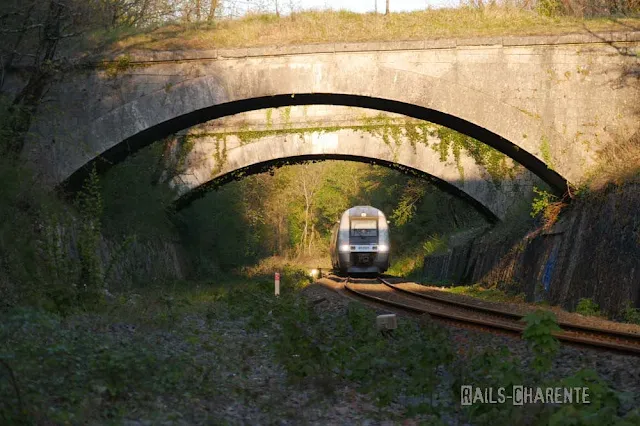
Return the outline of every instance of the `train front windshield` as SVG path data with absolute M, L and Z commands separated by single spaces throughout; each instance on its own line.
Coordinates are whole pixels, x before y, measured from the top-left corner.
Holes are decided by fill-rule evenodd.
M 374 219 L 352 219 L 350 225 L 350 236 L 355 237 L 376 237 L 378 234 L 378 221 Z

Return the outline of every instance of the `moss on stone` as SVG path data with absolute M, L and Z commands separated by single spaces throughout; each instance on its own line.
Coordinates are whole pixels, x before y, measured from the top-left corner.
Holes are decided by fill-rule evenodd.
M 548 138 L 546 136 L 542 136 L 540 150 L 542 158 L 545 163 L 549 169 L 554 170 L 554 166 L 551 151 L 551 149 Z
M 272 123 L 273 108 L 268 108 L 266 111 L 266 125 L 269 130 L 272 126 L 273 122 Z
M 290 127 L 291 125 L 291 112 L 292 106 L 288 106 L 281 109 L 280 108 L 281 119 L 284 124 L 284 127 Z
M 186 135 L 177 139 L 177 150 L 176 155 L 175 170 L 180 173 L 184 172 L 186 170 L 187 162 L 187 158 L 189 154 L 193 149 L 196 143 L 195 139 L 188 135 Z
M 130 55 L 126 55 L 119 57 L 116 61 L 108 62 L 103 64 L 107 77 L 111 78 L 115 78 L 121 73 L 127 70 L 131 67 L 131 59 Z
M 532 112 L 522 108 L 517 108 L 520 112 L 524 113 L 524 114 L 536 119 L 541 119 L 541 116 L 538 114 L 534 112 Z
M 290 107 L 281 110 L 283 120 L 286 124 L 284 129 L 272 129 L 267 118 L 267 130 L 252 130 L 246 124 L 236 131 L 215 133 L 202 133 L 190 135 L 190 138 L 212 137 L 218 142 L 224 143 L 224 148 L 216 148 L 217 155 L 216 162 L 226 160 L 226 138 L 233 135 L 238 138 L 242 146 L 263 138 L 275 136 L 298 135 L 302 137 L 314 133 L 330 133 L 342 130 L 351 130 L 357 132 L 364 132 L 381 139 L 391 150 L 396 162 L 400 147 L 407 142 L 415 149 L 418 143 L 430 148 L 439 154 L 440 161 L 447 162 L 451 154 L 460 175 L 464 181 L 465 174 L 461 159 L 463 151 L 471 156 L 477 164 L 485 168 L 489 176 L 496 185 L 506 179 L 513 179 L 521 168 L 518 164 L 514 164 L 506 155 L 487 145 L 475 139 L 450 129 L 421 120 L 405 117 L 395 118 L 382 113 L 372 117 L 363 116 L 358 120 L 363 124 L 348 126 L 326 126 L 319 122 L 304 128 L 291 128 L 290 117 Z M 439 140 L 429 144 L 429 136 L 439 138 Z
M 153 65 L 149 63 L 134 63 L 131 58 L 130 54 L 126 54 L 113 61 L 107 61 L 101 62 L 97 67 L 104 70 L 107 77 L 111 79 L 115 78 L 127 71 L 134 68 L 145 68 Z
M 215 139 L 215 149 L 213 155 L 215 161 L 215 165 L 211 172 L 211 177 L 212 179 L 221 172 L 227 161 L 228 155 L 226 138 Z

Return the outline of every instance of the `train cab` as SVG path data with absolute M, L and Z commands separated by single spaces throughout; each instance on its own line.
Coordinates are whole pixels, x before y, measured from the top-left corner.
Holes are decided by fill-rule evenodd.
M 389 253 L 390 247 L 388 223 L 384 214 L 379 210 L 370 206 L 355 206 L 345 211 L 341 216 L 340 220 L 333 229 L 330 249 L 333 269 L 344 274 L 379 274 L 384 272 L 388 269 L 390 260 Z

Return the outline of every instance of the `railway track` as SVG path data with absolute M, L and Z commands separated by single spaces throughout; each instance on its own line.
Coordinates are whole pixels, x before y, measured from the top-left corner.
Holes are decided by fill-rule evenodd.
M 452 300 L 400 287 L 383 278 L 371 279 L 361 279 L 330 277 L 332 281 L 342 283 L 345 291 L 354 298 L 391 308 L 395 310 L 416 315 L 427 314 L 434 319 L 459 326 L 512 335 L 521 335 L 525 327 L 522 321 L 524 315 Z M 559 322 L 562 331 L 553 334 L 562 342 L 640 356 L 640 334 L 586 326 L 582 324 Z

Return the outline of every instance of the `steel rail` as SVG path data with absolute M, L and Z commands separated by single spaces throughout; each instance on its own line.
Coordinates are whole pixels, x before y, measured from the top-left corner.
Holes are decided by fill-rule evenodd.
M 399 287 L 395 284 L 393 284 L 384 279 L 379 277 L 378 280 L 385 285 L 392 288 L 397 291 L 424 299 L 438 302 L 452 306 L 459 307 L 489 314 L 500 316 L 517 320 L 523 319 L 525 315 L 498 309 L 480 306 L 473 304 L 460 301 L 456 301 L 411 290 Z M 586 332 L 597 335 L 606 336 L 611 339 L 619 339 L 632 341 L 640 345 L 640 334 L 636 333 L 608 329 L 563 321 L 558 321 L 558 325 L 566 331 L 582 332 Z
M 359 299 L 366 300 L 414 314 L 426 314 L 439 320 L 449 323 L 461 324 L 468 327 L 479 327 L 485 330 L 513 334 L 522 334 L 525 328 L 524 324 L 512 322 L 521 320 L 522 315 L 510 313 L 504 314 L 505 321 L 497 321 L 456 313 L 446 309 L 440 310 L 424 306 L 418 307 L 372 295 L 352 287 L 347 277 L 342 283 L 344 290 Z M 632 333 L 616 332 L 615 337 L 618 341 L 612 341 L 610 330 L 598 329 L 592 329 L 586 326 L 578 326 L 581 331 L 587 330 L 593 334 L 589 337 L 579 334 L 575 331 L 564 331 L 553 334 L 559 341 L 615 351 L 633 355 L 640 356 L 640 337 Z M 499 315 L 506 312 L 490 308 L 480 307 L 466 303 L 458 303 L 448 300 L 443 302 L 441 298 L 435 297 L 429 301 L 449 307 L 456 307 L 460 309 L 474 309 L 480 315 L 484 314 Z M 410 292 L 403 292 L 391 283 L 387 287 L 401 294 Z M 377 279 L 384 283 L 384 279 Z

